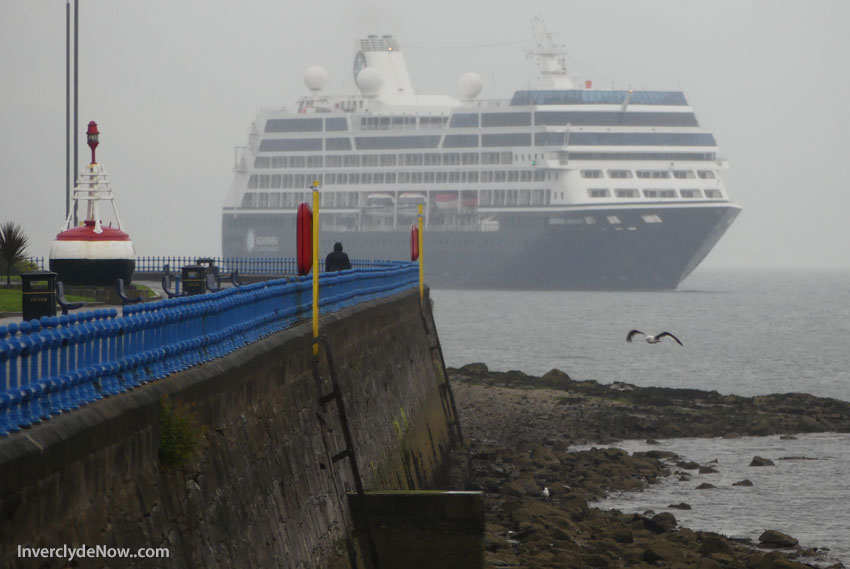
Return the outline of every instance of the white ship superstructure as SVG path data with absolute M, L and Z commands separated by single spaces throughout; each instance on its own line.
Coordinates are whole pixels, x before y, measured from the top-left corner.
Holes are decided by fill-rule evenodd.
M 730 203 L 719 172 L 727 168 L 712 134 L 701 127 L 681 91 L 633 91 L 574 88 L 568 78 L 562 52 L 541 28 L 535 52 L 541 74 L 540 89 L 516 91 L 511 100 L 478 100 L 481 78 L 469 72 L 459 80 L 460 98 L 414 92 L 399 42 L 391 36 L 372 36 L 358 42 L 353 68 L 359 93 L 342 97 L 322 94 L 326 71 L 313 66 L 304 77 L 313 93 L 299 100 L 294 113 L 284 109 L 260 111 L 235 167 L 235 179 L 223 209 L 223 252 L 225 256 L 294 256 L 295 212 L 299 202 L 308 201 L 312 180 L 320 181 L 322 248 L 341 240 L 352 256 L 366 258 L 405 258 L 408 252 L 407 232 L 421 202 L 425 213 L 425 248 L 429 281 L 441 285 L 525 288 L 642 289 L 673 288 L 704 258 L 740 210 Z

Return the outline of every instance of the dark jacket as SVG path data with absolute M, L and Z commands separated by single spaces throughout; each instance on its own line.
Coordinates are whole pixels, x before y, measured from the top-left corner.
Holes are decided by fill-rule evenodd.
M 351 269 L 351 264 L 348 255 L 343 252 L 343 247 L 341 243 L 336 243 L 334 246 L 334 251 L 328 254 L 325 260 L 325 271 L 327 272 Z

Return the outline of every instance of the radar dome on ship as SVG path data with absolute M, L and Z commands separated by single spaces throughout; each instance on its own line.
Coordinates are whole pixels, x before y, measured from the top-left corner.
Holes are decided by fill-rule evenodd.
M 458 88 L 461 94 L 464 99 L 474 99 L 480 92 L 483 85 L 483 81 L 480 75 L 474 72 L 467 72 L 461 76 L 458 82 Z
M 371 67 L 365 67 L 357 74 L 356 81 L 358 87 L 364 96 L 370 97 L 374 97 L 378 95 L 383 85 L 383 78 L 380 71 L 378 69 Z
M 62 231 L 57 235 L 50 248 L 49 266 L 51 271 L 57 273 L 57 279 L 66 284 L 114 286 L 117 279 L 122 278 L 125 284 L 130 284 L 135 266 L 135 249 L 130 237 L 122 228 L 114 202 L 114 197 L 103 167 L 95 162 L 95 152 L 99 134 L 96 123 L 92 121 L 88 124 L 87 137 L 92 153 L 92 162 L 83 168 L 74 191 L 74 201 Z M 101 222 L 99 205 L 101 201 L 111 201 L 116 227 L 112 227 L 112 223 L 105 225 Z M 70 227 L 78 205 L 86 205 L 85 219 L 80 226 Z
M 304 81 L 308 88 L 313 91 L 318 91 L 322 89 L 327 81 L 328 75 L 326 70 L 319 66 L 311 66 L 304 72 Z

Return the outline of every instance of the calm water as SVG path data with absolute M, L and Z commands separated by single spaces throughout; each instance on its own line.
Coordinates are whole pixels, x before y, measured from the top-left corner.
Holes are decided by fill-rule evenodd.
M 642 386 L 690 387 L 744 395 L 791 392 L 805 392 L 850 401 L 850 272 L 797 273 L 793 272 L 703 271 L 690 276 L 677 291 L 644 293 L 479 291 L 433 290 L 437 323 L 447 365 L 456 367 L 479 360 L 496 370 L 516 369 L 537 375 L 557 367 L 576 379 L 594 379 L 604 383 L 623 381 Z M 650 334 L 666 330 L 678 335 L 685 347 L 668 340 L 656 345 L 624 342 L 627 332 L 634 327 Z
M 641 386 L 689 387 L 750 396 L 770 393 L 803 392 L 850 401 L 850 272 L 821 272 L 702 270 L 689 277 L 676 292 L 644 293 L 476 291 L 434 290 L 435 315 L 447 365 L 455 367 L 479 361 L 496 370 L 516 369 L 539 375 L 555 367 L 576 379 L 594 379 L 603 383 L 623 381 Z M 610 504 L 625 511 L 664 510 L 668 504 L 686 501 L 695 509 L 673 512 L 686 527 L 755 538 L 767 527 L 796 536 L 805 546 L 830 547 L 833 557 L 850 564 L 850 435 L 804 435 L 795 441 L 781 441 L 776 437 L 729 440 L 685 439 L 662 441 L 667 448 L 697 462 L 720 461 L 720 474 L 696 476 L 688 484 L 672 479 L 645 493 L 622 495 Z M 624 342 L 627 332 L 634 327 L 650 334 L 666 330 L 678 335 L 685 347 L 666 340 L 658 345 Z M 755 453 L 775 460 L 776 468 L 756 469 L 747 466 Z M 730 483 L 746 477 L 754 482 L 753 488 L 732 488 Z M 703 479 L 723 488 L 709 491 L 693 490 Z M 776 460 L 784 456 L 804 456 L 818 460 Z M 637 450 L 640 443 L 623 443 L 630 450 Z

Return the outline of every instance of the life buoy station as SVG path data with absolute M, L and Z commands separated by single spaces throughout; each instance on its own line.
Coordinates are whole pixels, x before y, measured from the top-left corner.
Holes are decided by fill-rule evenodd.
M 87 142 L 91 150 L 91 163 L 82 169 L 73 192 L 73 203 L 61 231 L 51 245 L 49 259 L 50 270 L 58 274 L 57 279 L 67 284 L 83 285 L 114 286 L 117 279 L 122 279 L 126 285 L 131 282 L 135 266 L 135 249 L 129 235 L 123 230 L 115 203 L 114 195 L 104 167 L 95 160 L 99 134 L 96 122 L 90 121 L 87 130 Z M 101 202 L 110 202 L 113 219 L 106 225 L 101 218 Z M 84 206 L 85 218 L 78 226 L 75 222 Z

